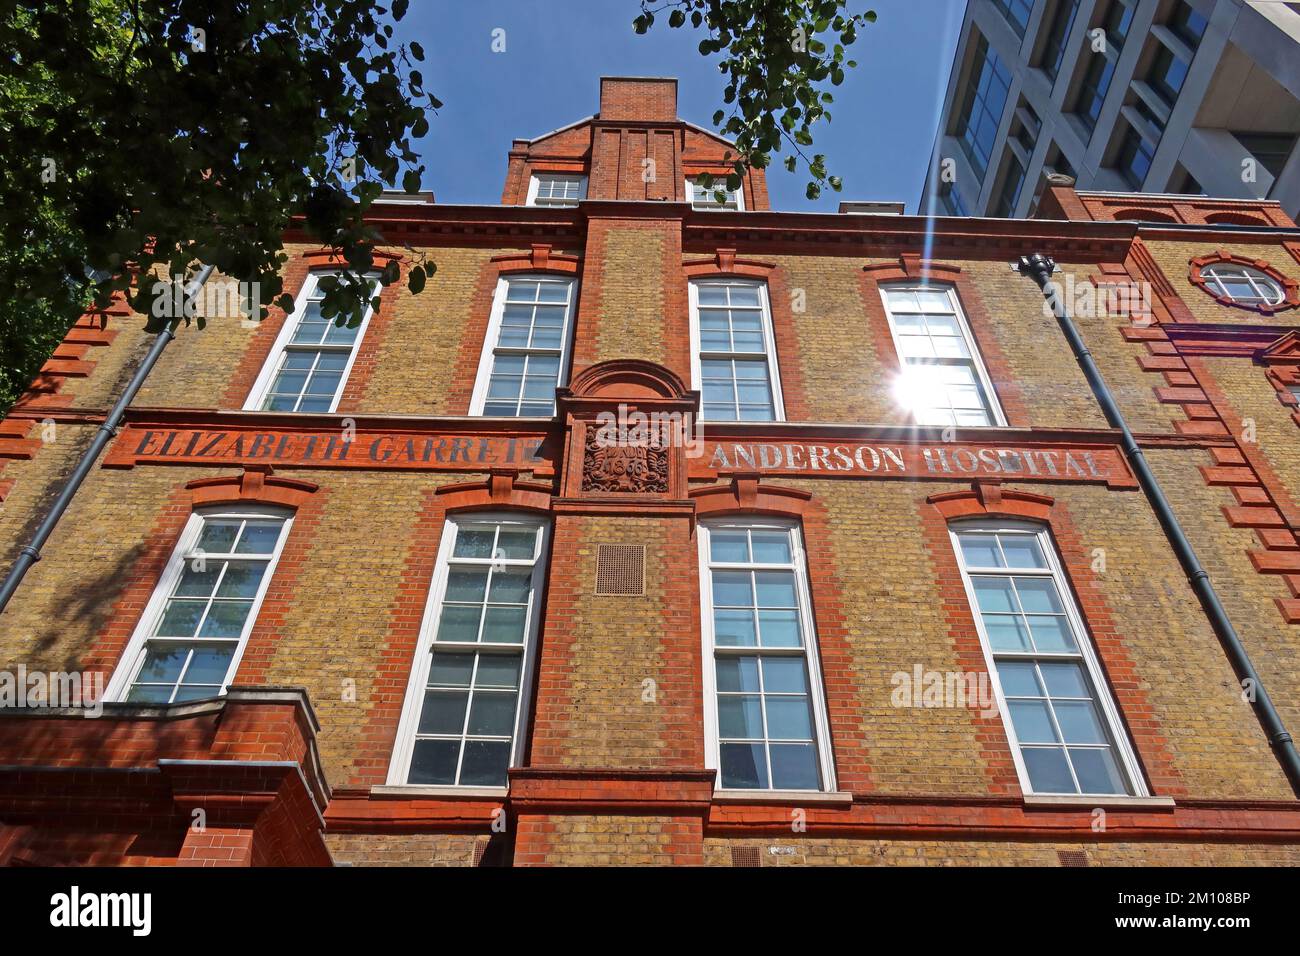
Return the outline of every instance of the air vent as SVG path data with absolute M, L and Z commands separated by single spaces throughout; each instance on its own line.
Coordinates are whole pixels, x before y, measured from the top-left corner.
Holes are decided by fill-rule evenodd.
M 759 849 L 756 847 L 732 846 L 730 850 L 732 867 L 757 867 L 761 865 Z
M 1081 850 L 1058 850 L 1057 854 L 1060 865 L 1064 867 L 1088 867 L 1088 858 L 1086 852 Z
M 603 596 L 641 596 L 645 594 L 644 572 L 645 562 L 645 547 L 641 545 L 618 545 L 600 544 L 597 551 L 596 594 Z

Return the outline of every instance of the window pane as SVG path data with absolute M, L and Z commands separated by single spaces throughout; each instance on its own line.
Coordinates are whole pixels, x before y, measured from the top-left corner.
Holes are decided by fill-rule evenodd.
M 480 602 L 484 599 L 488 577 L 487 568 L 454 567 L 449 573 L 445 600 L 460 602 Z
M 235 648 L 234 642 L 224 645 L 195 647 L 183 679 L 184 684 L 210 684 L 219 686 L 224 683 Z
M 1001 539 L 1002 548 L 1005 554 L 1008 566 L 1015 568 L 1046 568 L 1047 564 L 1035 537 L 1024 535 L 1003 535 Z
M 491 606 L 487 610 L 483 631 L 483 641 L 493 643 L 524 643 L 527 607 L 503 607 Z
M 418 732 L 422 734 L 460 734 L 463 729 L 466 706 L 469 696 L 467 692 L 444 691 L 427 691 L 420 719 Z
M 1047 743 L 1058 742 L 1058 736 L 1053 726 L 1046 700 L 1011 700 L 1008 705 L 1018 740 L 1022 743 Z
M 1045 578 L 1037 578 L 1015 577 L 1014 581 L 1021 604 L 1026 613 L 1060 613 L 1063 611 L 1053 580 Z
M 1091 701 L 1056 701 L 1053 705 L 1064 741 L 1071 744 L 1104 744 L 1108 742 L 1099 717 Z
M 481 656 L 475 684 L 480 687 L 499 687 L 515 689 L 519 684 L 521 658 L 515 655 L 485 654 Z
M 1127 792 L 1123 779 L 1110 748 L 1070 748 L 1069 753 L 1083 793 L 1123 793 Z
M 820 775 L 818 770 L 815 749 L 812 744 L 772 744 L 770 748 L 772 768 L 772 787 L 779 789 L 815 790 L 820 787 Z
M 460 783 L 466 786 L 505 786 L 507 782 L 507 772 L 510 755 L 510 744 L 506 742 L 469 740 L 465 744 L 465 750 Z
M 723 786 L 736 789 L 765 789 L 769 786 L 764 744 L 720 743 L 720 775 Z
M 447 642 L 477 642 L 479 625 L 482 613 L 481 606 L 445 605 L 442 610 L 436 640 Z
M 758 607 L 789 608 L 797 607 L 795 580 L 794 572 L 784 571 L 759 571 L 754 574 Z
M 189 646 L 161 645 L 153 645 L 146 653 L 145 660 L 136 678 L 137 683 L 164 683 L 171 684 L 178 680 L 189 653 Z
M 789 533 L 784 532 L 753 531 L 752 535 L 753 549 L 753 560 L 757 563 L 788 564 L 792 561 Z
M 196 550 L 210 554 L 231 553 L 241 525 L 238 520 L 230 521 L 206 520 Z
M 494 736 L 510 736 L 513 731 L 516 698 L 514 692 L 491 692 L 475 691 L 467 730 L 468 734 L 478 734 Z
M 172 600 L 168 604 L 156 632 L 160 636 L 191 636 L 195 633 L 206 606 L 205 601 L 179 600 Z
M 720 646 L 753 646 L 757 643 L 756 639 L 753 612 L 748 610 L 737 610 L 715 609 L 714 618 L 715 641 Z
M 428 683 L 431 686 L 469 687 L 476 655 L 471 653 L 465 654 L 457 653 L 433 652 Z
M 488 558 L 492 557 L 495 534 L 495 529 L 459 528 L 456 534 L 456 541 L 453 553 L 454 557 L 473 558 Z
M 801 645 L 800 625 L 797 610 L 760 610 L 759 615 L 761 642 L 764 647 L 796 647 Z
M 1023 749 L 1023 758 L 1033 791 L 1037 793 L 1077 793 L 1063 750 L 1059 748 L 1043 748 L 1033 747 Z
M 1020 615 L 996 615 L 991 614 L 983 616 L 983 622 L 993 651 L 1027 651 L 1031 649 L 1029 631 Z
M 721 692 L 757 692 L 759 688 L 758 667 L 758 657 L 726 657 L 717 659 L 716 664 L 717 689 Z
M 807 697 L 765 697 L 768 739 L 812 740 L 812 718 Z
M 1000 567 L 1004 566 L 997 544 L 996 536 L 991 534 L 980 534 L 964 533 L 958 539 L 967 567 Z
M 763 661 L 763 684 L 766 693 L 791 693 L 808 694 L 808 688 L 806 671 L 802 656 L 798 657 L 766 657 Z
M 1043 697 L 1043 690 L 1038 681 L 1034 663 L 999 661 L 997 665 L 997 670 L 1004 695 L 1008 697 Z
M 712 572 L 713 598 L 715 606 L 740 607 L 750 607 L 754 605 L 751 573 L 746 571 L 720 571 L 716 570 Z
M 718 701 L 719 725 L 719 735 L 724 738 L 752 738 L 763 739 L 763 730 L 760 697 L 756 695 L 722 695 Z
M 743 563 L 749 559 L 748 546 L 748 536 L 746 531 L 726 531 L 719 530 L 710 532 L 710 558 L 714 561 L 732 563 Z
M 1009 580 L 1004 577 L 974 577 L 972 581 L 980 610 L 986 612 L 1010 612 L 1018 610 Z
M 456 765 L 459 757 L 460 741 L 438 740 L 416 740 L 414 747 L 410 770 L 408 774 L 408 783 L 428 785 L 449 785 L 455 783 Z

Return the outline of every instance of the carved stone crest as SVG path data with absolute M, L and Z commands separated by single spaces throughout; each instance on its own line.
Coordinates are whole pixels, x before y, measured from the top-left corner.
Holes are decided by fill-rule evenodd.
M 601 438 L 599 429 L 590 427 L 586 430 L 582 480 L 582 490 L 613 493 L 667 493 L 669 486 L 669 451 L 660 435 L 654 435 L 640 440 L 611 442 Z

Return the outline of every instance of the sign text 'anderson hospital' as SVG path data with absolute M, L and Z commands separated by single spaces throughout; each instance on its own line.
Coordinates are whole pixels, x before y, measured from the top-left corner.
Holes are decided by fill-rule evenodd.
M 1118 476 L 1094 450 L 1072 449 L 1002 448 L 956 445 L 823 445 L 796 443 L 717 444 L 713 448 L 707 462 L 708 469 L 726 471 L 751 470 L 761 472 L 817 471 L 868 474 L 896 474 L 905 476 L 991 474 L 1053 479 L 1110 480 Z

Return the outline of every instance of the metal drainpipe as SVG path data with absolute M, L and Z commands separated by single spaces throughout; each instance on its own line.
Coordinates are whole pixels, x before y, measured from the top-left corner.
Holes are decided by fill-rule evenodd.
M 21 550 L 17 560 L 0 587 L 0 613 L 4 610 L 28 571 L 41 557 L 41 551 L 101 453 L 115 435 L 125 412 L 166 347 L 175 336 L 175 329 L 181 319 L 177 316 L 160 332 L 127 386 L 98 430 L 89 447 L 85 450 L 68 480 L 53 504 L 50 512 L 40 524 L 28 545 Z M 213 265 L 203 265 L 184 289 L 183 306 L 186 312 L 213 270 Z
M 1031 277 L 1041 289 L 1110 425 L 1121 432 L 1123 452 L 1161 524 L 1189 580 L 1225 649 L 1239 679 L 1250 682 L 1255 691 L 1253 705 L 1257 716 L 1296 795 L 1300 797 L 1300 756 L 1221 603 L 1209 576 L 1200 563 L 1178 520 L 1127 425 L 1097 366 L 1050 280 L 1056 262 L 1041 254 L 1020 257 L 1018 265 L 1020 272 Z

